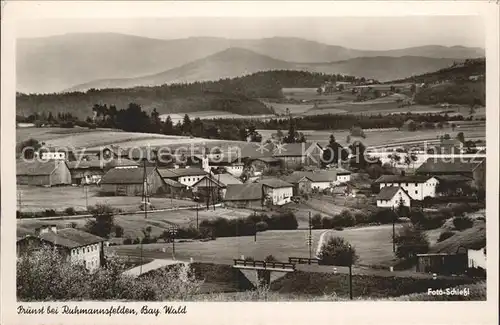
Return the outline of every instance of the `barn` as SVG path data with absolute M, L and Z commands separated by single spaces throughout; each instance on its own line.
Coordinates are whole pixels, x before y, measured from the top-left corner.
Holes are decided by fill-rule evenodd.
M 165 184 L 156 167 L 146 167 L 145 169 L 137 166 L 125 166 L 123 167 L 116 167 L 108 171 L 102 178 L 100 184 L 100 192 L 104 194 L 120 196 L 138 196 L 144 194 L 144 174 L 146 174 L 147 194 L 152 195 L 163 193 L 165 189 Z
M 250 183 L 246 184 L 228 184 L 224 200 L 225 205 L 229 207 L 242 208 L 251 208 L 258 209 L 263 207 L 264 196 L 262 184 L 256 183 Z
M 67 185 L 71 184 L 71 175 L 67 163 L 63 160 L 58 160 L 42 161 L 35 160 L 31 161 L 21 161 L 16 164 L 16 176 L 18 185 L 47 186 Z

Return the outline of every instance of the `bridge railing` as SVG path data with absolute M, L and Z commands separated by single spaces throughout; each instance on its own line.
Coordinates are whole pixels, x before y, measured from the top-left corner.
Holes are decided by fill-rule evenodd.
M 250 260 L 234 259 L 234 266 L 256 267 L 267 268 L 275 268 L 291 270 L 295 270 L 295 264 L 291 263 L 281 262 L 272 262 Z
M 316 264 L 320 264 L 320 260 L 316 258 L 312 258 L 294 257 L 289 257 L 289 263 L 296 264 L 309 264 L 307 265 Z

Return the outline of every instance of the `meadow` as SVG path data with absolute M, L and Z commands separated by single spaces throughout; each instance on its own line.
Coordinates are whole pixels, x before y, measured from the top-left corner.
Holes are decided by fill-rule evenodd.
M 258 232 L 256 242 L 253 236 L 237 237 L 222 237 L 212 241 L 204 242 L 197 241 L 187 242 L 176 242 L 175 247 L 175 257 L 184 261 L 192 258 L 198 262 L 205 262 L 225 264 L 232 264 L 232 260 L 243 256 L 261 260 L 270 254 L 280 261 L 288 261 L 288 257 L 309 257 L 309 249 L 306 242 L 308 230 L 281 230 Z M 391 238 L 392 230 L 391 224 L 390 225 L 376 226 L 345 229 L 341 231 L 331 230 L 312 230 L 313 244 L 313 255 L 315 255 L 320 235 L 325 231 L 327 236 L 341 236 L 354 246 L 360 258 L 359 264 L 386 264 L 391 262 L 393 258 Z M 172 258 L 172 244 L 161 243 L 143 245 L 143 256 L 150 258 Z M 134 256 L 140 255 L 140 245 L 124 245 L 122 246 L 110 246 L 108 250 L 119 255 Z

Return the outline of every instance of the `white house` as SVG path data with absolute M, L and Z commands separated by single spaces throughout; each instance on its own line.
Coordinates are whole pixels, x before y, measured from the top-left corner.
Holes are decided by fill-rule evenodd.
M 34 249 L 38 249 L 45 245 L 53 247 L 69 262 L 82 265 L 89 270 L 93 271 L 99 268 L 104 257 L 104 245 L 105 239 L 83 231 L 73 228 L 58 229 L 55 225 L 41 227 L 37 229 L 35 235 L 29 235 L 22 238 L 17 241 L 17 254 L 19 256 Z
M 468 260 L 468 266 L 471 268 L 482 268 L 486 270 L 487 266 L 486 265 L 486 248 L 482 248 L 478 250 L 470 249 L 469 248 L 467 252 Z
M 402 203 L 404 206 L 411 207 L 411 198 L 408 194 L 403 188 L 396 186 L 387 186 L 382 188 L 376 198 L 377 202 L 377 207 L 388 208 L 394 209 L 400 206 Z
M 282 205 L 290 202 L 293 195 L 293 185 L 289 183 L 279 179 L 275 178 L 266 178 L 268 179 L 263 179 L 258 182 L 262 184 L 265 197 L 268 197 L 272 199 L 272 205 Z
M 176 181 L 181 184 L 186 186 L 191 187 L 196 183 L 205 177 L 208 173 L 201 169 L 192 167 L 190 168 L 159 168 L 158 171 L 163 179 L 170 179 Z
M 337 168 L 336 171 L 336 175 L 337 175 L 336 179 L 336 183 L 339 184 L 345 183 L 350 181 L 351 179 L 351 172 L 341 168 Z
M 202 169 L 207 172 L 211 172 L 211 168 L 222 168 L 228 173 L 236 177 L 240 177 L 243 174 L 244 164 L 236 154 L 232 155 L 205 156 L 201 158 L 202 165 Z
M 424 200 L 425 197 L 436 197 L 436 189 L 439 182 L 435 177 L 432 177 L 421 175 L 401 176 L 395 175 L 383 175 L 374 182 L 378 183 L 381 189 L 388 186 L 399 187 L 403 188 L 407 193 L 413 200 Z

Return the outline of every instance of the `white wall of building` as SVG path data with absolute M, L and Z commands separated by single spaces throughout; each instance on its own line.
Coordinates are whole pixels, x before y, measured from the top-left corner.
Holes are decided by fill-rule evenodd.
M 398 183 L 400 182 L 380 183 L 380 189 L 386 186 L 398 186 L 403 188 L 409 195 L 412 199 L 417 200 L 422 200 L 428 196 L 432 197 L 436 197 L 436 189 L 438 182 L 438 180 L 432 177 L 425 182 L 404 182 Z
M 484 249 L 477 250 L 469 249 L 467 255 L 468 253 L 468 266 L 472 268 L 473 268 L 482 267 L 480 268 L 486 269 L 486 254 L 484 253 Z
M 411 200 L 409 196 L 400 189 L 399 189 L 393 197 L 392 199 L 388 200 L 377 200 L 377 207 L 388 208 L 397 208 L 400 204 L 401 200 L 403 201 L 403 205 L 409 207 L 411 206 Z
M 273 205 L 282 205 L 290 202 L 291 198 L 293 195 L 293 187 L 286 187 L 282 188 L 270 188 L 267 192 L 272 198 Z
M 234 165 L 227 166 L 225 167 L 226 171 L 236 177 L 240 177 L 243 173 L 243 169 L 244 165 L 242 164 L 232 164 Z
M 41 155 L 41 159 L 46 160 L 65 160 L 66 158 L 65 152 L 42 152 Z
M 345 175 L 337 175 L 337 177 L 336 182 L 339 183 L 343 183 L 347 182 L 351 180 L 351 175 L 349 174 Z
M 100 267 L 101 253 L 101 247 L 102 243 L 98 243 L 90 245 L 84 246 L 71 249 L 70 261 L 73 263 L 84 264 L 87 269 L 93 271 Z
M 327 182 L 311 182 L 311 189 L 316 188 L 319 190 L 323 190 L 331 187 L 332 184 L 330 182 L 326 181 Z
M 202 175 L 198 175 L 196 176 L 185 176 L 179 177 L 179 178 L 178 182 L 182 184 L 190 187 L 200 180 L 204 177 L 206 176 Z

